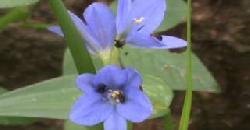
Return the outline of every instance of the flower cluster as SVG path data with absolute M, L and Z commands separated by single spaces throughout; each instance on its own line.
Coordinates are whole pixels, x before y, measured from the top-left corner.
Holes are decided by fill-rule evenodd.
M 70 16 L 77 27 L 83 38 L 86 42 L 88 50 L 93 54 L 110 51 L 114 45 L 117 47 L 122 47 L 125 43 L 135 47 L 144 48 L 165 49 L 169 49 L 182 47 L 186 46 L 186 41 L 172 36 L 161 36 L 159 39 L 152 35 L 154 32 L 161 23 L 163 21 L 166 8 L 166 0 L 147 0 L 146 2 L 143 0 L 118 0 L 118 6 L 117 17 L 115 17 L 111 9 L 105 4 L 100 2 L 96 2 L 92 4 L 84 11 L 83 15 L 84 21 L 73 13 L 69 12 Z M 63 36 L 63 32 L 61 30 L 59 26 L 50 26 L 49 30 Z
M 96 2 L 87 7 L 83 14 L 83 20 L 71 12 L 69 10 L 69 13 L 72 19 L 82 36 L 90 53 L 95 54 L 100 54 L 110 52 L 113 47 L 120 48 L 126 44 L 136 47 L 142 48 L 163 49 L 169 49 L 182 47 L 186 46 L 186 41 L 172 36 L 165 36 L 155 37 L 153 33 L 163 21 L 166 9 L 166 0 L 118 0 L 117 16 L 115 17 L 111 9 L 105 3 Z M 77 86 L 85 93 L 75 103 L 70 114 L 70 120 L 77 124 L 87 126 L 91 126 L 103 122 L 104 122 L 104 130 L 127 130 L 127 120 L 134 122 L 141 122 L 146 119 L 149 118 L 153 111 L 153 108 L 151 103 L 147 96 L 142 92 L 142 79 L 139 73 L 134 68 L 124 68 L 114 65 L 110 65 L 105 67 L 103 67 L 96 75 L 84 73 L 77 78 Z M 64 35 L 59 26 L 51 26 L 49 30 L 62 36 Z

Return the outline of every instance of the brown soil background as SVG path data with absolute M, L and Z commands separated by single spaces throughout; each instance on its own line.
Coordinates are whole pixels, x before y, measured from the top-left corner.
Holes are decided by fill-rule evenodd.
M 193 50 L 212 73 L 221 87 L 222 91 L 220 94 L 214 94 L 203 92 L 194 92 L 192 118 L 190 122 L 190 130 L 250 130 L 250 38 L 250 0 L 193 0 Z M 16 27 L 10 27 L 0 33 L 0 85 L 5 86 L 10 90 L 61 75 L 61 69 L 64 50 L 65 46 L 62 39 L 47 31 L 42 31 L 31 29 Z M 24 126 L 0 126 L 0 130 L 62 130 L 62 121 L 42 119 L 32 125 Z M 33 10 L 32 18 L 41 23 L 54 23 L 55 19 L 46 1 L 42 1 Z M 173 116 L 176 123 L 178 123 L 184 96 L 182 92 L 177 92 L 171 107 Z M 135 130 L 163 130 L 163 120 L 159 119 L 152 121 L 147 121 L 136 126 Z M 83 11 L 83 6 L 87 6 L 92 1 L 88 0 L 65 0 L 67 7 L 79 13 Z M 185 23 L 183 23 L 165 33 L 185 37 Z

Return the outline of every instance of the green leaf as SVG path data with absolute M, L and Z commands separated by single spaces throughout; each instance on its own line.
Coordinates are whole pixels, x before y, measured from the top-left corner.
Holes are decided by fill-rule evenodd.
M 73 59 L 71 54 L 69 50 L 70 49 L 66 49 L 64 56 L 63 71 L 63 75 L 68 75 L 77 74 L 77 68 L 75 67 Z M 97 57 L 92 55 L 91 57 L 93 62 L 96 69 L 97 70 L 101 68 L 102 66 L 102 61 Z
M 49 80 L 36 84 L 31 85 L 24 88 L 18 89 L 11 92 L 5 93 L 0 96 L 0 116 L 11 116 L 32 117 L 42 117 L 49 118 L 66 119 L 69 111 L 75 100 L 81 93 L 77 89 L 75 86 L 75 81 L 76 77 L 75 75 L 66 76 Z
M 88 127 L 82 126 L 77 125 L 68 120 L 66 122 L 65 120 L 64 129 L 65 130 L 103 130 L 103 128 L 102 124 L 92 127 Z
M 34 118 L 22 117 L 0 117 L 0 125 L 27 125 L 31 124 L 35 122 L 35 119 Z
M 139 49 L 127 47 L 123 49 L 123 56 L 122 54 L 123 63 L 125 63 L 125 66 L 130 66 L 134 67 L 139 70 L 139 72 L 143 75 L 144 79 L 146 75 L 150 75 L 156 77 L 158 77 L 166 82 L 169 86 L 170 87 L 175 90 L 185 90 L 186 88 L 186 80 L 185 75 L 186 71 L 186 54 L 184 53 L 179 54 L 173 53 L 168 52 L 170 51 L 164 50 L 159 50 Z M 216 82 L 209 72 L 206 68 L 194 54 L 192 59 L 193 65 L 193 90 L 196 91 L 202 91 L 217 92 L 220 90 L 219 89 Z
M 165 16 L 164 20 L 161 25 L 157 30 L 157 32 L 164 31 L 165 31 L 176 26 L 178 24 L 184 21 L 185 21 L 186 14 L 187 10 L 187 4 L 183 1 L 185 0 L 167 0 L 167 12 Z
M 66 49 L 64 56 L 63 69 L 63 75 L 77 74 L 77 70 L 74 64 L 74 62 L 71 54 L 69 50 L 70 49 Z
M 0 125 L 27 125 L 35 122 L 36 121 L 32 118 L 18 117 L 0 117 Z M 7 90 L 3 88 L 0 87 L 0 95 L 6 92 L 7 92 Z
M 161 25 L 156 31 L 156 32 L 165 31 L 171 28 L 172 28 L 178 24 L 184 21 L 186 16 L 187 7 L 186 3 L 182 0 L 166 0 L 167 2 L 167 9 L 164 20 Z M 115 13 L 116 13 L 117 7 L 117 0 L 113 1 L 110 6 Z
M 79 74 L 87 72 L 91 72 L 95 73 L 95 69 L 90 56 L 84 44 L 85 43 L 83 38 L 82 37 L 79 32 L 68 13 L 67 10 L 61 0 L 49 0 L 49 2 L 54 12 L 58 19 L 60 25 L 63 31 L 65 36 L 65 40 L 68 46 L 73 57 L 73 59 L 74 61 Z
M 145 75 L 143 81 L 144 81 L 143 85 L 143 89 L 145 93 L 149 96 L 150 99 L 153 104 L 154 108 L 154 112 L 152 117 L 150 118 L 155 118 L 160 117 L 170 112 L 169 109 L 169 107 L 172 101 L 173 95 L 172 89 L 162 80 L 160 78 L 154 77 L 150 75 Z
M 0 8 L 6 8 L 19 6 L 23 6 L 27 5 L 34 4 L 40 0 L 0 0 Z
M 11 116 L 34 117 L 40 117 L 62 119 L 67 119 L 70 109 L 77 97 L 79 97 L 82 93 L 75 87 L 75 83 L 76 75 L 69 75 L 53 79 L 36 84 L 10 92 L 4 94 L 0 96 L 0 116 Z M 173 95 L 172 92 L 164 82 L 157 78 L 149 76 L 145 76 L 145 82 L 143 85 L 144 90 L 149 97 L 152 102 L 153 102 L 155 111 L 153 117 L 158 117 L 167 113 L 169 104 L 170 104 Z

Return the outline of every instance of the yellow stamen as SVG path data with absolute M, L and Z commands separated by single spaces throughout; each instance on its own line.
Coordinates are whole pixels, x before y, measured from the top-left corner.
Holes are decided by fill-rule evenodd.
M 113 91 L 111 95 L 112 98 L 114 99 L 118 97 L 120 94 L 121 96 L 121 92 L 119 91 Z
M 135 18 L 134 21 L 135 24 L 141 24 L 144 20 L 146 18 L 143 17 L 139 17 L 141 18 Z
M 124 103 L 125 102 L 125 98 L 122 92 L 120 91 L 114 91 L 111 93 L 111 97 L 114 102 L 119 103 Z

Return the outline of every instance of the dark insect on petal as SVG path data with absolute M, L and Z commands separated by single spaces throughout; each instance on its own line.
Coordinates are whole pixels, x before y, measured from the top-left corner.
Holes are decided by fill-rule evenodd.
M 163 40 L 162 36 L 159 34 L 153 33 L 155 34 L 151 34 L 151 36 L 156 38 L 161 41 Z
M 139 87 L 139 88 L 142 92 L 143 90 L 143 88 L 141 84 Z

